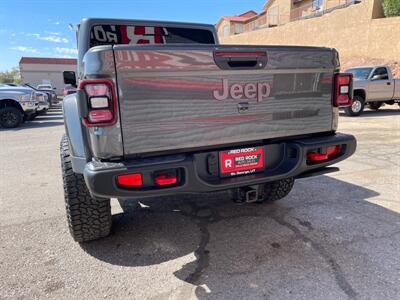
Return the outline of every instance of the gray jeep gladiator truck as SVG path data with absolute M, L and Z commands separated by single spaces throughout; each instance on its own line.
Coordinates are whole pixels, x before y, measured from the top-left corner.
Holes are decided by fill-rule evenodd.
M 97 239 L 109 235 L 111 224 L 110 198 L 126 200 L 135 198 L 186 193 L 202 193 L 229 190 L 236 201 L 251 202 L 275 201 L 286 196 L 292 188 L 295 179 L 337 171 L 336 167 L 327 167 L 351 156 L 357 147 L 354 136 L 337 133 L 339 106 L 350 105 L 352 94 L 352 74 L 340 74 L 338 54 L 334 49 L 316 47 L 219 45 L 214 26 L 186 23 L 101 19 L 83 19 L 78 28 L 78 73 L 64 72 L 64 83 L 78 86 L 77 93 L 64 97 L 63 108 L 66 132 L 61 142 L 61 159 L 67 216 L 70 231 L 74 239 L 79 242 Z
M 394 79 L 391 70 L 389 66 L 381 65 L 383 66 L 364 66 L 348 68 L 345 72 L 353 73 L 354 84 L 353 88 L 354 94 L 352 105 L 345 107 L 346 114 L 350 116 L 358 116 L 362 114 L 366 105 L 373 110 L 377 110 L 384 104 L 392 105 L 396 103 L 400 106 L 400 79 Z

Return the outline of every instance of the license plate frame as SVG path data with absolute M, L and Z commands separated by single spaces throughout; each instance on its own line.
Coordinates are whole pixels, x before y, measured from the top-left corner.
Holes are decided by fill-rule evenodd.
M 235 176 L 248 175 L 264 171 L 265 167 L 265 152 L 264 147 L 260 146 L 258 147 L 254 147 L 240 148 L 222 151 L 219 152 L 219 169 L 220 177 L 231 177 Z

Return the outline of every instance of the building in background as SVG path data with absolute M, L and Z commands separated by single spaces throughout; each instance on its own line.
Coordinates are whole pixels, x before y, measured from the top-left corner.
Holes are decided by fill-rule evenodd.
M 259 14 L 253 10 L 248 11 L 242 14 L 235 16 L 222 16 L 216 24 L 216 28 L 220 37 L 226 37 L 252 31 L 263 28 L 280 26 L 294 21 L 316 17 L 320 16 L 333 10 L 345 7 L 362 2 L 360 0 L 267 0 L 262 10 Z
M 257 18 L 258 14 L 255 11 L 251 10 L 236 16 L 222 16 L 216 25 L 217 30 L 219 36 L 226 37 L 232 35 L 238 34 L 249 31 L 248 27 L 251 21 Z
M 400 78 L 400 58 L 399 54 L 400 44 L 400 16 L 385 16 L 382 4 L 384 0 L 364 0 L 359 3 L 355 1 L 336 6 L 342 2 L 337 1 L 335 6 L 331 7 L 330 4 L 335 5 L 333 0 L 316 1 L 304 0 L 300 1 L 296 0 L 295 4 L 303 8 L 290 11 L 294 19 L 284 25 L 271 28 L 264 28 L 227 37 L 220 36 L 220 44 L 281 45 L 310 46 L 335 48 L 340 53 L 341 70 L 361 65 L 390 65 L 394 78 Z M 310 15 L 304 8 L 311 5 L 315 12 Z M 271 4 L 268 8 L 275 7 Z
M 62 95 L 64 86 L 63 77 L 63 71 L 76 71 L 77 61 L 76 59 L 64 58 L 50 58 L 28 57 L 22 57 L 19 63 L 21 77 L 22 83 L 28 83 L 34 86 L 41 84 L 46 84 L 50 83 L 56 90 L 57 94 Z

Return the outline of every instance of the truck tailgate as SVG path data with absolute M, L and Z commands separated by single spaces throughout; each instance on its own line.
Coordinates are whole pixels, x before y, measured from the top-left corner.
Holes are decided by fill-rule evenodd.
M 115 45 L 114 50 L 117 78 L 122 135 L 125 155 L 129 155 L 174 150 L 194 149 L 209 146 L 219 146 L 238 144 L 266 139 L 331 131 L 333 122 L 332 93 L 333 71 L 338 68 L 336 50 L 325 48 L 277 46 L 276 47 L 189 45 L 147 46 Z

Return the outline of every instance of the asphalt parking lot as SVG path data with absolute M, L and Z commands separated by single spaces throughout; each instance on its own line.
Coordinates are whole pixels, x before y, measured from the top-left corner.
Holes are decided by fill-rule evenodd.
M 340 131 L 354 134 L 358 140 L 358 150 L 354 156 L 338 165 L 342 171 L 330 175 L 298 180 L 292 193 L 285 199 L 275 204 L 259 205 L 252 204 L 236 205 L 224 194 L 190 196 L 147 200 L 140 204 L 113 202 L 114 233 L 106 239 L 82 245 L 73 242 L 66 225 L 59 161 L 59 141 L 64 130 L 60 107 L 53 109 L 47 114 L 14 130 L 0 130 L 0 298 L 59 298 L 203 299 L 400 299 L 400 109 L 386 106 L 379 112 L 367 111 L 359 118 L 340 117 Z

